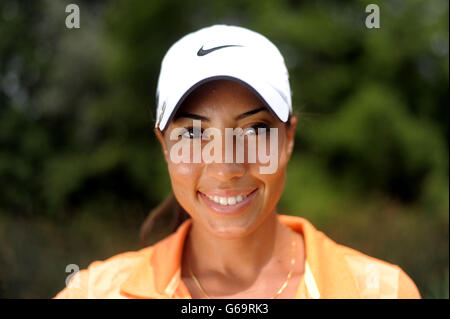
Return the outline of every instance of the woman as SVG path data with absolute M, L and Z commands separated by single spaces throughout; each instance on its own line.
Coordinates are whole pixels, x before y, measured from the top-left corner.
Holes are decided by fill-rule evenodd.
M 292 153 L 297 119 L 292 113 L 288 74 L 283 58 L 277 48 L 262 35 L 240 27 L 217 25 L 187 35 L 173 45 L 163 59 L 157 93 L 158 98 L 155 131 L 167 162 L 174 196 L 158 207 L 143 227 L 144 239 L 156 216 L 172 209 L 179 211 L 174 233 L 153 245 L 136 252 L 129 252 L 115 256 L 105 261 L 97 261 L 75 275 L 68 287 L 58 294 L 58 298 L 420 298 L 420 294 L 412 281 L 400 268 L 335 243 L 302 218 L 277 214 L 276 206 L 281 196 L 286 176 L 286 167 Z

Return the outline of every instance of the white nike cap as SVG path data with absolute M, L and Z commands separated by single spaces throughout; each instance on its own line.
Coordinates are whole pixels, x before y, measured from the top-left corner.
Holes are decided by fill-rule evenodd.
M 157 89 L 157 110 L 155 127 L 163 130 L 185 98 L 196 88 L 206 82 L 219 79 L 228 79 L 237 81 L 252 89 L 281 121 L 286 122 L 292 110 L 288 71 L 285 65 L 283 57 L 275 45 L 262 35 L 250 30 L 241 27 L 224 25 L 214 25 L 189 34 L 174 43 L 163 58 Z

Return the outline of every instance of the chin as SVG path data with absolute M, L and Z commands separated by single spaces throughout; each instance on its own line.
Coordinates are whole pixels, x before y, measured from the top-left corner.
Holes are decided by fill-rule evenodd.
M 228 239 L 233 239 L 245 237 L 255 229 L 259 221 L 257 217 L 253 215 L 253 218 L 246 215 L 247 219 L 242 217 L 230 220 L 220 220 L 214 219 L 206 221 L 208 230 L 214 235 L 221 238 Z M 262 218 L 261 216 L 258 218 Z

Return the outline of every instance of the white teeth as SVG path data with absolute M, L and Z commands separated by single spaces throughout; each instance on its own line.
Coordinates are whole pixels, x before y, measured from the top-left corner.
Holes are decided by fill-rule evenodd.
M 246 195 L 239 195 L 235 197 L 223 197 L 206 195 L 209 199 L 219 204 L 224 206 L 229 205 L 235 205 L 235 204 L 240 202 L 246 198 Z

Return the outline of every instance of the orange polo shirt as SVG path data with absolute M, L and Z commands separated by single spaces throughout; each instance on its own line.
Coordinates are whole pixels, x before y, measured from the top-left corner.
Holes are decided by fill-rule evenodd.
M 414 283 L 400 267 L 368 256 L 350 248 L 337 244 L 317 229 L 305 219 L 298 217 L 278 214 L 280 222 L 297 232 L 303 234 L 306 254 L 304 275 L 298 287 L 296 298 L 420 298 L 420 294 Z M 122 253 L 103 261 L 97 261 L 90 264 L 88 268 L 80 271 L 73 276 L 68 286 L 57 294 L 55 298 L 162 298 L 166 299 L 191 298 L 189 291 L 181 279 L 181 260 L 184 242 L 192 222 L 189 218 L 172 234 L 152 246 L 147 247 L 138 251 Z

